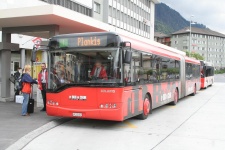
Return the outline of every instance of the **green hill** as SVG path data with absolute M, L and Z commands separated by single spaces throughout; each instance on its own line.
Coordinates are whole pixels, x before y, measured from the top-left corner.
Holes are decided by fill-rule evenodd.
M 188 21 L 181 16 L 177 11 L 171 8 L 165 4 L 163 3 L 159 3 L 161 4 L 156 4 L 155 13 L 155 32 L 161 32 L 166 34 L 170 34 L 174 32 L 184 28 L 188 26 L 189 26 L 189 21 Z M 192 25 L 192 26 L 200 28 L 206 28 L 206 26 L 202 24 L 194 24 L 196 25 Z

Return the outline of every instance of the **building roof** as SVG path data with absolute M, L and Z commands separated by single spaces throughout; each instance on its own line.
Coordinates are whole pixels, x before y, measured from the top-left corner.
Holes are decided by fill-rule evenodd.
M 154 37 L 162 38 L 165 37 L 170 37 L 170 36 L 160 32 L 155 32 L 154 35 Z
M 191 31 L 193 33 L 207 35 L 221 37 L 225 38 L 225 35 L 221 33 L 208 29 L 197 28 L 195 27 L 191 27 Z M 171 34 L 174 35 L 178 34 L 189 33 L 190 31 L 190 27 L 186 27 L 182 29 Z
M 156 4 L 158 4 L 162 1 L 159 0 L 151 0 Z

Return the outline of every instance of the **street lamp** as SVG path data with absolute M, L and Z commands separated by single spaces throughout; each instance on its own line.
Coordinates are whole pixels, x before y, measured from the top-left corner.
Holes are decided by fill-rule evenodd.
M 190 30 L 189 43 L 189 58 L 191 55 L 191 29 L 192 19 L 194 16 L 195 15 L 191 15 L 190 18 Z

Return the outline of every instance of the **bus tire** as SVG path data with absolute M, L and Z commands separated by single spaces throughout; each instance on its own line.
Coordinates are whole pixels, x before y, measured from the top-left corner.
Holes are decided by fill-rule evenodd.
M 148 95 L 146 93 L 143 104 L 143 109 L 142 114 L 138 115 L 137 117 L 142 120 L 148 119 L 147 118 L 149 114 L 150 114 L 152 109 L 151 108 L 151 101 Z
M 174 92 L 174 101 L 170 103 L 173 105 L 176 105 L 178 101 L 179 97 L 179 94 L 177 88 L 176 88 Z
M 194 92 L 190 95 L 195 96 L 196 92 L 196 84 L 194 87 Z

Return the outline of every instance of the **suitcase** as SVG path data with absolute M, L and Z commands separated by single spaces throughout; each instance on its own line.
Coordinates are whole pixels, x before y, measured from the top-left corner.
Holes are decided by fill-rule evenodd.
M 34 111 L 34 99 L 33 98 L 29 98 L 28 106 L 27 109 L 27 113 L 33 113 Z
M 27 112 L 28 113 L 34 113 L 34 99 L 32 98 L 33 94 L 33 86 L 30 88 L 32 88 L 31 92 L 28 103 Z

